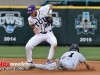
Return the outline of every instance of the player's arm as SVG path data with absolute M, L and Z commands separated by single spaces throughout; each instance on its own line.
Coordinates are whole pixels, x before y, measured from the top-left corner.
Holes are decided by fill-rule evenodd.
M 33 18 L 32 20 L 30 16 L 28 19 L 29 26 L 33 29 L 33 30 L 35 34 L 38 34 L 39 33 L 38 29 L 39 28 L 34 25 L 34 21 Z
M 49 4 L 50 8 L 49 9 L 49 16 L 52 17 L 52 15 L 53 5 L 51 4 Z
M 52 12 L 53 8 L 52 4 L 48 4 L 49 7 L 48 12 L 48 16 L 45 17 L 48 23 L 52 24 L 53 23 Z
M 88 70 L 94 70 L 94 68 L 86 61 L 84 62 L 83 62 Z
M 86 64 L 85 65 L 88 70 L 93 70 L 93 67 L 86 61 L 85 57 L 81 54 L 80 55 L 80 63 Z
M 31 26 L 35 34 L 39 34 L 38 28 L 34 26 L 36 25 L 32 24 Z
M 51 16 L 52 18 L 52 14 L 53 6 L 52 4 L 48 4 L 44 6 L 43 6 L 38 10 L 41 12 L 42 12 L 44 16 Z

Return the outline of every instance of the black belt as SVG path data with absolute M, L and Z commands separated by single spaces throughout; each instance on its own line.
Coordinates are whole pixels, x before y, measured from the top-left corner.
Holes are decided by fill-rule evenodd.
M 42 34 L 46 34 L 48 32 L 39 32 Z M 50 33 L 52 30 L 49 30 Z

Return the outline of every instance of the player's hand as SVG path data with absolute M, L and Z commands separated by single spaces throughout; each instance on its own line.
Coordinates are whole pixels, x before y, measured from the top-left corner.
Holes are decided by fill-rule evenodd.
M 34 28 L 33 30 L 35 34 L 39 34 L 38 28 Z
M 86 65 L 87 69 L 90 70 L 91 69 L 90 65 Z
M 96 71 L 95 70 L 92 66 L 88 65 L 86 65 L 87 69 L 92 71 Z

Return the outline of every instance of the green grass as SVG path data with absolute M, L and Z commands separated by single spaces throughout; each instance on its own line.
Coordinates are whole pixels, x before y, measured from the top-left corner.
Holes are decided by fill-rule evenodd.
M 24 46 L 0 46 L 0 58 L 26 58 L 26 55 Z M 100 60 L 100 47 L 80 47 L 80 53 L 81 53 L 85 56 L 87 60 Z M 45 46 L 40 47 L 42 46 L 38 46 L 34 48 L 36 49 L 33 50 L 33 58 L 46 58 L 48 54 L 49 50 L 49 46 L 47 46 L 43 47 Z M 59 46 L 59 48 L 58 46 L 55 52 L 54 58 L 60 58 L 60 57 L 64 52 L 68 51 L 69 47 L 66 47 L 62 46 L 64 47 Z

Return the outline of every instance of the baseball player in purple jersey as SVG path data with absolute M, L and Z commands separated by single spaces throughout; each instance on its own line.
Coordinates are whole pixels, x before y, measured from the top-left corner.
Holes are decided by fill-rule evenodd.
M 26 53 L 27 61 L 28 63 L 32 63 L 32 49 L 34 49 L 34 47 L 41 43 L 41 42 L 46 41 L 51 45 L 47 59 L 47 63 L 50 63 L 54 55 L 54 51 L 57 46 L 57 40 L 52 31 L 52 21 L 53 23 L 52 14 L 52 4 L 48 4 L 46 5 L 41 7 L 40 9 L 36 10 L 36 9 L 35 5 L 32 5 L 28 6 L 28 12 L 26 13 L 30 14 L 29 19 L 28 17 L 28 22 L 29 24 L 32 28 L 35 34 L 27 43 L 25 49 L 26 47 Z
M 58 62 L 54 62 L 49 64 L 43 64 L 45 65 L 41 64 L 34 64 L 34 67 L 40 69 L 53 70 L 61 69 L 64 70 L 76 70 L 76 68 L 78 65 L 78 63 L 83 63 L 86 67 L 86 68 L 90 70 L 94 70 L 93 67 L 92 68 L 86 60 L 84 56 L 80 53 L 79 52 L 79 46 L 76 44 L 72 44 L 69 51 L 64 53 L 61 57 L 59 61 Z

